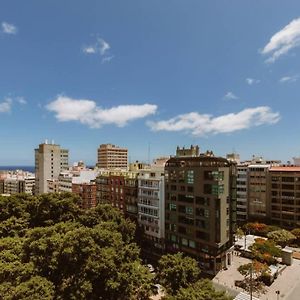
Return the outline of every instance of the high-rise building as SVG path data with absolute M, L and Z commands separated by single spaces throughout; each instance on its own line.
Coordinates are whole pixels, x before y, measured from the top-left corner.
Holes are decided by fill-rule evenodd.
M 123 169 L 127 170 L 128 164 L 128 149 L 119 147 L 119 146 L 114 145 L 110 144 L 103 144 L 99 146 L 98 151 L 98 157 L 97 166 L 98 168 L 109 169 Z
M 268 174 L 271 164 L 252 164 L 248 166 L 248 178 L 247 176 L 248 184 L 248 216 L 250 220 L 264 221 L 268 218 L 269 196 Z
M 237 164 L 237 208 L 236 206 L 237 222 L 240 224 L 247 222 L 248 218 L 248 167 L 247 163 Z
M 143 230 L 147 239 L 151 241 L 154 247 L 162 249 L 164 248 L 165 229 L 165 195 L 164 188 L 165 190 L 164 179 L 164 165 L 158 166 L 153 165 L 150 169 L 140 170 L 138 177 L 138 224 L 143 227 Z
M 60 147 L 60 146 L 53 143 L 48 145 L 47 141 L 44 143 L 39 145 L 39 148 L 35 149 L 35 173 L 36 177 L 35 190 L 35 194 L 40 194 L 48 192 L 47 184 L 47 180 L 57 179 L 61 171 L 67 169 L 68 165 L 69 151 Z
M 169 159 L 166 164 L 165 169 L 165 230 L 166 250 L 173 252 L 181 251 L 190 255 L 197 259 L 204 270 L 214 274 L 231 263 L 232 256 L 233 234 L 235 230 L 236 218 L 236 164 L 231 162 L 224 158 L 214 156 L 212 152 L 208 151 L 204 154 L 190 156 L 190 151 L 180 151 L 177 150 L 177 156 Z
M 271 167 L 269 171 L 269 180 L 270 192 L 269 196 L 270 200 L 270 216 L 272 224 L 291 229 L 300 227 L 300 166 L 278 166 L 274 167 Z

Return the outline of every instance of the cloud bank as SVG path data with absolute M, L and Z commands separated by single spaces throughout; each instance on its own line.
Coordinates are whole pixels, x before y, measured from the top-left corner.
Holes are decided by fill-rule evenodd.
M 112 124 L 122 128 L 130 122 L 139 119 L 155 114 L 157 110 L 157 106 L 152 104 L 132 105 L 121 105 L 109 108 L 104 108 L 97 106 L 96 102 L 92 100 L 82 99 L 72 99 L 72 98 L 60 95 L 53 101 L 46 106 L 49 111 L 54 112 L 57 120 L 61 122 L 73 121 L 77 121 L 92 128 L 99 128 L 105 125 Z
M 193 112 L 176 116 L 176 117 L 166 120 L 155 122 L 149 122 L 147 123 L 153 131 L 171 131 L 175 132 L 182 131 L 197 136 L 205 136 L 210 134 L 229 133 L 258 126 L 265 124 L 274 124 L 278 122 L 280 118 L 280 114 L 277 112 L 273 112 L 269 106 L 261 106 L 254 108 L 247 108 L 237 113 L 231 113 L 217 117 L 207 114 L 200 114 L 197 112 Z

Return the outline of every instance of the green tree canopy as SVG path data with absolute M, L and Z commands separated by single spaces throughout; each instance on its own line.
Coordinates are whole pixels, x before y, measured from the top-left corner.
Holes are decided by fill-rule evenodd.
M 277 244 L 282 246 L 286 246 L 288 244 L 292 241 L 296 239 L 296 236 L 289 231 L 282 229 L 280 230 L 278 230 L 268 233 L 267 237 L 272 240 Z
M 273 241 L 269 240 L 265 240 L 261 238 L 257 238 L 259 239 L 256 239 L 254 244 L 248 248 L 251 250 L 251 251 L 254 258 L 255 259 L 261 262 L 265 262 L 269 265 L 277 262 L 275 258 L 276 257 L 280 257 L 281 255 L 281 249 L 278 248 Z
M 92 300 L 101 299 L 109 300 L 128 299 L 147 299 L 150 294 L 152 276 L 147 268 L 141 264 L 139 257 L 139 249 L 133 240 L 135 229 L 134 224 L 124 219 L 120 212 L 107 205 L 101 205 L 91 210 L 82 210 L 77 205 L 78 198 L 70 194 L 49 194 L 36 197 L 24 195 L 17 195 L 10 197 L 0 197 L 0 217 L 1 221 L 0 232 L 0 291 L 1 299 L 9 300 L 18 299 L 50 299 L 62 300 L 69 299 L 79 300 L 88 299 Z
M 216 291 L 212 284 L 212 282 L 207 279 L 204 280 L 200 280 L 192 284 L 191 284 L 184 288 L 180 288 L 177 293 L 173 296 L 168 296 L 163 299 L 168 300 L 213 300 L 229 300 L 233 298 L 225 294 L 225 292 L 221 291 Z
M 169 293 L 174 294 L 181 288 L 186 288 L 189 284 L 194 283 L 199 280 L 200 270 L 198 264 L 196 260 L 190 257 L 184 257 L 182 253 L 177 253 L 172 255 L 168 254 L 161 257 L 158 264 L 158 268 L 156 277 L 159 282 L 166 288 Z

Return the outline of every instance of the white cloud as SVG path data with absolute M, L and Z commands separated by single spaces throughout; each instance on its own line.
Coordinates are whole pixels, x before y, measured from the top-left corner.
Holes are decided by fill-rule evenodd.
M 2 28 L 2 32 L 8 34 L 16 34 L 17 32 L 17 27 L 15 25 L 7 23 L 8 22 L 2 22 L 1 26 Z
M 227 92 L 223 98 L 227 100 L 235 100 L 239 98 L 232 92 L 230 91 L 228 92 Z
M 287 53 L 292 49 L 296 47 L 300 46 L 300 18 L 292 20 L 289 24 L 279 31 L 272 36 L 268 44 L 265 46 L 261 52 L 266 55 L 270 55 L 270 57 L 265 61 L 270 63 L 274 62 L 281 56 Z
M 257 84 L 260 83 L 260 80 L 252 78 L 246 78 L 246 83 L 249 85 Z
M 88 46 L 83 48 L 83 52 L 87 54 L 92 54 L 96 53 L 97 49 L 95 47 L 91 46 Z
M 114 57 L 115 56 L 110 55 L 112 56 L 106 56 L 102 58 L 102 63 L 110 62 Z
M 271 108 L 266 106 L 260 106 L 262 107 L 251 108 L 247 108 L 237 113 L 231 113 L 217 117 L 207 114 L 200 114 L 197 112 L 193 112 L 176 116 L 176 117 L 166 120 L 155 122 L 149 122 L 147 123 L 153 131 L 183 131 L 196 136 L 203 136 L 211 134 L 228 133 L 265 124 L 273 124 L 278 122 L 280 118 L 280 114 L 277 112 L 272 112 Z
M 27 104 L 27 101 L 22 97 L 17 97 L 16 100 L 19 104 L 23 105 Z
M 107 109 L 97 106 L 95 101 L 83 99 L 74 99 L 60 95 L 53 101 L 46 106 L 47 110 L 54 112 L 57 120 L 62 122 L 71 121 L 77 121 L 92 128 L 98 128 L 107 124 L 113 124 L 119 127 L 122 127 L 126 125 L 131 121 L 155 114 L 157 106 L 152 104 L 132 105 L 123 105 L 112 107 Z
M 99 54 L 102 58 L 102 63 L 108 62 L 112 60 L 113 56 L 112 55 L 108 55 L 108 53 L 111 47 L 105 40 L 101 38 L 97 38 L 96 42 L 92 45 L 90 45 L 83 47 L 82 51 L 86 54 Z
M 279 79 L 279 82 L 282 83 L 289 82 L 293 82 L 297 81 L 299 76 L 297 75 L 293 75 L 295 76 L 285 76 Z
M 0 102 L 0 113 L 7 113 L 11 111 L 12 104 L 12 100 L 11 98 L 7 98 L 2 102 Z

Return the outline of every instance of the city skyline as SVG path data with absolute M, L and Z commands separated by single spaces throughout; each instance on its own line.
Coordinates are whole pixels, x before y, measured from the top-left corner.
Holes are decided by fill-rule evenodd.
M 240 154 L 243 161 L 255 154 L 270 159 L 279 159 L 284 162 L 300 155 L 300 141 L 296 133 L 300 123 L 298 115 L 296 94 L 299 94 L 300 17 L 297 13 L 300 3 L 296 1 L 288 1 L 286 7 L 279 1 L 252 3 L 205 1 L 172 1 L 164 3 L 160 1 L 99 1 L 81 2 L 65 1 L 63 6 L 57 1 L 19 3 L 14 0 L 0 3 L 0 62 L 2 71 L 0 75 L 1 88 L 0 97 L 0 165 L 34 165 L 34 149 L 47 138 L 70 150 L 70 162 L 84 160 L 88 165 L 96 164 L 98 146 L 107 142 L 128 148 L 129 161 L 146 161 L 155 157 L 173 155 L 177 145 L 182 146 L 199 145 L 201 151 L 212 150 L 220 157 L 234 151 Z M 272 2 L 272 16 L 269 10 Z

